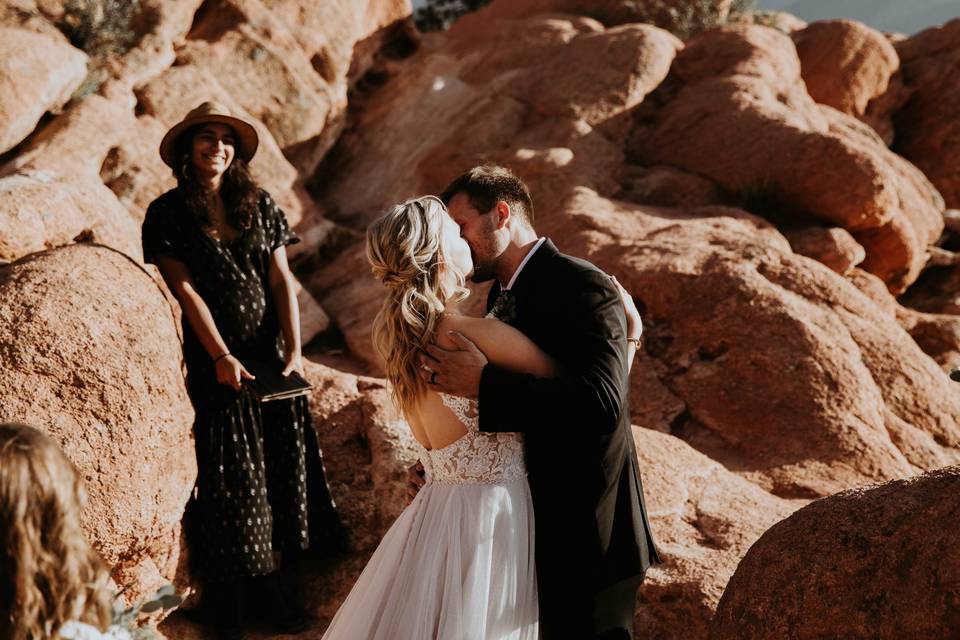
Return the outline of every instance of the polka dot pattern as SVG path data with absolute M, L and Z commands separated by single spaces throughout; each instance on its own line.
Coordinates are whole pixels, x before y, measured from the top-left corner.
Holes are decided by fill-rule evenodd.
M 194 430 L 199 475 L 191 511 L 201 569 L 210 579 L 221 580 L 244 575 L 261 575 L 275 571 L 275 551 L 306 549 L 316 542 L 330 546 L 341 538 L 341 529 L 326 483 L 306 396 L 260 404 L 245 391 L 237 392 L 217 382 L 213 363 L 186 321 L 182 322 L 188 389 L 196 411 Z M 188 209 L 176 188 L 151 203 L 143 225 L 144 260 L 151 263 L 162 254 L 184 263 L 230 351 L 240 359 L 282 362 L 283 343 L 268 276 L 271 254 L 278 248 L 299 241 L 279 207 L 265 191 L 260 192 L 259 216 L 232 242 L 222 242 L 208 235 Z

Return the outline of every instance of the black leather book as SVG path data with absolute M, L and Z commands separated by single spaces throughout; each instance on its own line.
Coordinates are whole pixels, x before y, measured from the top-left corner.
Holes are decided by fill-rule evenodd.
M 244 380 L 244 385 L 256 399 L 262 402 L 291 398 L 309 393 L 313 386 L 295 371 L 285 377 L 281 375 L 283 366 L 281 363 L 260 361 L 248 359 L 241 361 L 244 366 L 255 378 L 254 380 Z

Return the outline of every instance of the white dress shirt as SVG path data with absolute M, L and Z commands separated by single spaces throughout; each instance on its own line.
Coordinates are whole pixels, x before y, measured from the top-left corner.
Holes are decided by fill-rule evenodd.
M 530 259 L 545 241 L 547 237 L 540 237 L 534 246 L 530 249 L 513 274 L 506 286 L 501 286 L 501 291 L 506 291 L 511 289 L 520 273 Z

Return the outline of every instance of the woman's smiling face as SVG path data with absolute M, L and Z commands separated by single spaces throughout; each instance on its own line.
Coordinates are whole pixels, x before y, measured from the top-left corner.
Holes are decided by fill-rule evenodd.
M 235 135 L 233 129 L 227 125 L 216 123 L 208 123 L 201 126 L 192 138 L 191 155 L 191 161 L 195 170 L 201 175 L 209 177 L 219 177 L 225 172 L 232 162 L 235 156 Z

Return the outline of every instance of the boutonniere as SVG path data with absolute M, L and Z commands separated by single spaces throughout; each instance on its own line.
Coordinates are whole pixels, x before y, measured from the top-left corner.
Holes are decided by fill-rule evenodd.
M 509 324 L 515 320 L 517 315 L 516 299 L 510 290 L 505 290 L 500 292 L 491 309 L 486 315 L 487 318 L 495 318 Z

